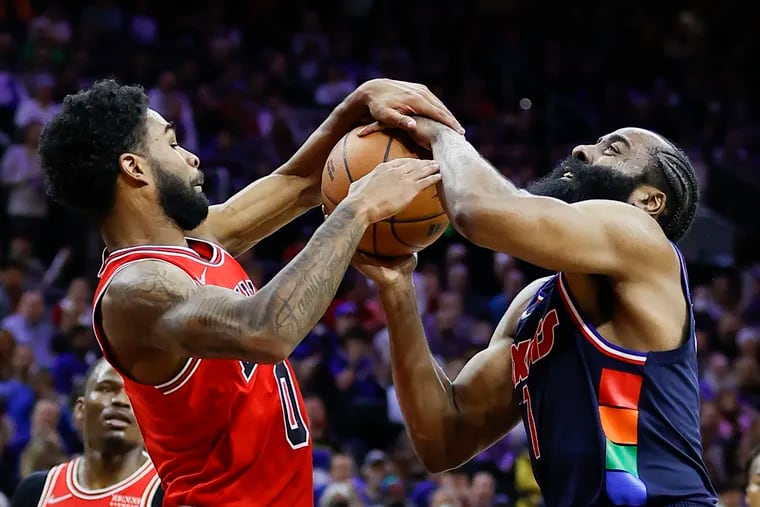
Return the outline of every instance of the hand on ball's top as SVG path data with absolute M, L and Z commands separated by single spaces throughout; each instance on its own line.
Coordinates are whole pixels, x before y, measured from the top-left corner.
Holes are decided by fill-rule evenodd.
M 406 158 L 399 158 L 378 165 L 370 173 L 351 183 L 346 201 L 357 203 L 367 215 L 367 219 L 372 223 L 380 221 L 395 215 L 407 207 L 416 196 L 423 190 L 440 181 L 439 165 L 435 161 Z
M 385 127 L 400 128 L 410 133 L 414 132 L 417 127 L 418 120 L 414 116 L 425 117 L 437 120 L 463 135 L 464 131 L 461 125 L 443 103 L 425 86 L 421 84 L 385 79 L 375 79 L 364 83 L 356 90 L 374 119 Z M 360 137 L 384 128 L 372 123 L 359 132 Z

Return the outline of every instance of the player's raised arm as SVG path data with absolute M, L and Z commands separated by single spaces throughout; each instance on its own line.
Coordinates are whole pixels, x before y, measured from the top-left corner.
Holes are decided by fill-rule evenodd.
M 382 304 L 387 316 L 390 337 L 393 381 L 411 440 L 418 455 L 427 469 L 435 473 L 458 467 L 498 440 L 514 427 L 520 417 L 517 400 L 512 397 L 511 335 L 528 297 L 536 291 L 536 284 L 529 285 L 515 300 L 497 328 L 489 346 L 471 359 L 453 381 L 449 379 L 433 357 L 427 343 L 418 310 L 411 274 L 414 264 L 413 260 L 394 265 L 364 256 L 358 255 L 354 265 L 378 284 Z
M 240 359 L 257 362 L 277 362 L 285 359 L 320 318 L 332 300 L 360 240 L 369 224 L 395 214 L 406 206 L 419 192 L 440 180 L 436 163 L 413 159 L 398 159 L 380 165 L 372 173 L 352 184 L 348 197 L 339 205 L 316 232 L 304 249 L 269 283 L 249 299 L 223 288 L 199 285 L 178 268 L 157 261 L 143 261 L 129 266 L 115 276 L 102 300 L 102 322 L 109 339 L 115 342 L 144 339 L 143 344 L 181 355 L 203 357 Z
M 667 239 L 678 240 L 694 214 L 696 203 L 696 186 L 690 166 L 671 144 L 655 134 L 637 129 L 626 129 L 603 138 L 595 145 L 578 147 L 568 159 L 530 192 L 521 190 L 500 174 L 461 136 L 434 122 L 420 118 L 417 134 L 424 132 L 423 141 L 431 146 L 435 158 L 441 165 L 443 197 L 453 223 L 462 234 L 478 245 L 504 252 L 545 268 L 572 273 L 599 274 L 617 277 L 636 277 L 641 274 L 663 269 L 671 270 L 679 264 Z
M 208 218 L 192 235 L 216 240 L 233 255 L 238 255 L 309 209 L 321 203 L 320 188 L 322 169 L 331 150 L 343 135 L 364 120 L 375 119 L 408 131 L 414 129 L 415 124 L 408 112 L 432 118 L 461 131 L 461 126 L 439 99 L 423 85 L 385 79 L 374 79 L 364 83 L 342 101 L 290 159 L 272 174 L 254 182 L 221 204 L 210 207 Z

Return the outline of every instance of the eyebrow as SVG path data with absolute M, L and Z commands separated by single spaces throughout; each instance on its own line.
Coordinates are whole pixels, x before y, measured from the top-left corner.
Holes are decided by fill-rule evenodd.
M 164 134 L 168 133 L 170 131 L 175 130 L 175 126 L 173 121 L 172 123 L 171 121 L 167 123 L 165 127 Z
M 631 148 L 631 144 L 629 140 L 625 136 L 618 134 L 611 134 L 605 138 L 601 138 L 596 142 L 599 143 L 606 142 L 610 144 L 616 142 L 621 142 L 629 149 Z

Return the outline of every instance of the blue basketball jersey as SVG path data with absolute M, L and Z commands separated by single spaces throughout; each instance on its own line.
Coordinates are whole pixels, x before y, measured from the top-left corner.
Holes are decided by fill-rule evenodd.
M 716 497 L 702 458 L 699 417 L 700 407 L 694 324 L 691 316 L 686 342 L 671 351 L 642 353 L 624 349 L 605 340 L 584 317 L 573 299 L 562 273 L 550 278 L 537 292 L 521 316 L 512 348 L 512 382 L 522 410 L 523 421 L 531 442 L 531 456 L 537 481 L 548 507 L 576 506 L 716 505 Z M 680 252 L 676 249 L 681 260 L 683 290 L 692 314 L 686 271 Z

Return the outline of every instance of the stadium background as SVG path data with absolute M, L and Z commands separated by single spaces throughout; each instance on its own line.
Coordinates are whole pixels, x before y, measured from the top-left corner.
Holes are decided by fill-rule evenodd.
M 544 173 L 576 143 L 589 141 L 626 124 L 655 129 L 683 147 L 699 172 L 703 203 L 696 225 L 683 244 L 691 272 L 700 351 L 703 444 L 706 460 L 724 506 L 738 505 L 743 495 L 743 462 L 760 439 L 760 348 L 760 267 L 760 222 L 757 217 L 759 123 L 757 92 L 749 83 L 760 81 L 754 59 L 760 40 L 751 15 L 715 2 L 574 3 L 569 2 L 344 0 L 340 2 L 276 1 L 152 2 L 0 0 L 0 257 L 0 490 L 10 497 L 20 474 L 55 464 L 82 448 L 71 422 L 71 405 L 88 365 L 98 356 L 90 328 L 89 304 L 103 246 L 87 221 L 47 201 L 35 149 L 41 125 L 54 115 L 63 97 L 106 75 L 145 86 L 154 107 L 177 124 L 180 141 L 201 157 L 211 200 L 217 202 L 283 163 L 334 105 L 360 82 L 378 76 L 422 82 L 438 94 L 467 128 L 468 137 L 493 164 L 519 185 Z M 377 299 L 363 278 L 350 270 L 330 311 L 294 354 L 294 360 L 307 401 L 315 448 L 315 495 L 320 506 L 348 487 L 359 505 L 444 505 L 443 489 L 456 492 L 449 506 L 540 505 L 520 428 L 461 470 L 435 477 L 424 474 L 405 437 L 389 373 L 387 337 Z M 420 256 L 417 286 L 430 345 L 451 376 L 488 341 L 494 324 L 514 294 L 537 270 L 505 256 L 475 248 L 452 231 Z M 241 261 L 260 287 L 299 250 L 322 218 L 314 210 L 244 255 Z

